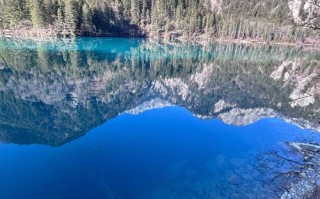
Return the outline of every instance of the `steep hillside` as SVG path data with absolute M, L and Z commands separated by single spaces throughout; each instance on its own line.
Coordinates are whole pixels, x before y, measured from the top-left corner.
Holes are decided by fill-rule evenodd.
M 0 0 L 0 34 L 7 36 L 30 37 L 65 36 L 69 37 L 80 36 L 139 36 L 177 38 L 210 40 L 215 38 L 226 39 L 234 39 L 257 40 L 271 42 L 275 41 L 288 42 L 313 43 L 320 40 L 320 0 L 200 0 L 113 0 L 26 0 Z

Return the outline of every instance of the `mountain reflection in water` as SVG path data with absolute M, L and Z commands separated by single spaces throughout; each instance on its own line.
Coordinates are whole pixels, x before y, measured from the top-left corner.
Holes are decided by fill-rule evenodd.
M 299 126 L 319 131 L 320 97 L 319 61 L 320 53 L 289 47 L 254 46 L 234 45 L 215 45 L 205 46 L 186 44 L 162 44 L 134 39 L 88 39 L 74 41 L 44 42 L 19 41 L 2 39 L 0 43 L 0 92 L 0 139 L 4 142 L 26 144 L 35 143 L 53 145 L 60 145 L 75 139 L 97 126 L 127 111 L 138 112 L 158 106 L 177 105 L 185 108 L 201 119 L 219 118 L 227 124 L 246 125 L 266 117 L 279 117 Z
M 181 43 L 167 44 L 137 39 L 102 39 L 82 38 L 82 39 L 45 42 L 0 39 L 0 138 L 1 160 L 0 170 L 5 171 L 0 181 L 0 198 L 96 198 L 278 198 L 267 182 L 273 171 L 265 171 L 260 165 L 266 165 L 266 159 L 256 157 L 268 155 L 270 150 L 277 150 L 286 155 L 287 147 L 283 142 L 309 139 L 320 140 L 319 135 L 313 131 L 320 131 L 320 52 L 301 48 L 290 47 L 223 44 L 203 45 Z M 268 159 L 274 167 L 287 167 L 274 158 Z M 82 139 L 77 139 L 88 132 L 92 132 Z M 20 179 L 14 178 L 15 173 L 21 175 Z M 55 148 L 41 145 L 60 146 Z M 25 188 L 26 183 L 33 186 Z

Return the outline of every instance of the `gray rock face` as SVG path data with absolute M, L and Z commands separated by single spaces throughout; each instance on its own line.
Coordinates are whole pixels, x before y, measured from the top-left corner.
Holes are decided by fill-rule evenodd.
M 126 111 L 126 113 L 130 114 L 137 115 L 144 112 L 145 111 L 149 110 L 162 108 L 172 106 L 172 104 L 159 98 L 155 98 L 148 101 L 147 101 L 140 105 L 130 110 Z

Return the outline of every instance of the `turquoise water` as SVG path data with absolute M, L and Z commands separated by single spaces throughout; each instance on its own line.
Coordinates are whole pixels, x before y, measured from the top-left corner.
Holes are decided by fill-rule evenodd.
M 319 142 L 319 96 L 316 89 L 320 81 L 317 75 L 319 52 L 288 47 L 253 46 L 213 44 L 208 46 L 180 43 L 169 44 L 136 39 L 96 39 L 84 38 L 72 41 L 62 40 L 51 42 L 40 42 L 4 39 L 0 39 L 0 142 L 0 198 L 16 199 L 25 198 L 41 199 L 46 198 L 118 198 L 129 199 L 160 198 L 278 198 L 285 185 L 295 179 L 289 176 L 275 178 L 279 172 L 298 168 L 273 153 L 302 162 L 301 156 L 290 150 L 286 143 L 292 141 Z M 300 84 L 302 78 L 309 82 L 305 85 Z M 291 68 L 298 63 L 299 70 Z M 285 70 L 278 71 L 285 64 Z M 291 80 L 284 79 L 289 75 Z

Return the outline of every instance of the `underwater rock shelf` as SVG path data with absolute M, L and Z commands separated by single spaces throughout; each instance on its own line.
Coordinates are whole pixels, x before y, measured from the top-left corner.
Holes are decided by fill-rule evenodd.
M 295 142 L 290 142 L 289 145 L 295 150 L 303 155 L 304 157 L 303 169 L 301 171 L 299 175 L 300 176 L 298 182 L 292 183 L 289 189 L 281 197 L 281 199 L 315 199 L 320 197 L 318 192 L 320 185 L 320 145 L 316 144 L 303 143 Z

